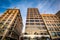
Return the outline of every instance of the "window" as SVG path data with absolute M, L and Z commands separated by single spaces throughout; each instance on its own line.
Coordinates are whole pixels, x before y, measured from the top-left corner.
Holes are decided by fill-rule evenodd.
M 34 23 L 30 23 L 30 25 L 34 25 Z
M 51 32 L 52 36 L 55 36 L 53 37 L 57 36 L 55 32 Z
M 29 34 L 25 32 L 24 34 L 27 35 Z
M 34 20 L 30 20 L 30 22 L 34 22 Z
M 57 32 L 57 35 L 60 36 L 60 32 Z
M 36 25 L 40 25 L 40 23 L 36 23 Z
M 41 25 L 46 25 L 43 23 L 41 23 Z
M 55 27 L 57 28 L 53 28 L 57 31 L 59 31 L 59 28 Z
M 7 27 L 5 26 L 3 27 L 4 31 Z
M 57 24 L 57 26 L 60 26 L 60 24 Z
M 37 31 L 36 33 L 35 31 L 34 35 L 38 35 Z
M 0 28 L 3 24 L 2 21 L 1 23 L 0 21 Z
M 42 35 L 43 35 L 43 33 L 39 33 Z
M 29 23 L 26 23 L 26 25 L 29 25 Z
M 35 22 L 39 22 L 39 20 L 35 20 Z
M 35 19 L 33 18 L 26 18 L 29 19 Z
M 57 26 L 54 24 L 52 24 L 52 26 Z
M 46 29 L 46 27 L 41 27 L 44 29 Z
M 5 19 L 2 21 L 7 21 Z
M 53 31 L 53 28 L 51 27 L 48 28 L 49 31 Z
M 11 21 L 11 19 L 7 20 L 10 21 Z
M 26 20 L 26 22 L 29 22 L 29 20 Z
M 47 24 L 47 26 L 51 26 L 51 24 Z
M 3 34 L 4 32 L 4 30 L 0 30 L 0 34 Z

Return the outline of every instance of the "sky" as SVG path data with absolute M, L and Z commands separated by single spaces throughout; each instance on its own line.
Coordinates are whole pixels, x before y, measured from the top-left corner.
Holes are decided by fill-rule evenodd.
M 60 0 L 0 0 L 0 14 L 3 14 L 7 9 L 12 8 L 13 9 L 15 7 L 19 9 L 20 9 L 22 18 L 23 20 L 23 33 L 25 29 L 26 18 L 27 12 L 27 8 L 38 8 L 38 9 L 40 13 L 41 14 L 45 13 L 46 14 L 53 14 L 57 13 L 60 9 Z

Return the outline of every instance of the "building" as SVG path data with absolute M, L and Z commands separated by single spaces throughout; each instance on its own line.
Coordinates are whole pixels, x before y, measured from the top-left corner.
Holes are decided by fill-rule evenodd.
M 59 10 L 56 14 L 60 19 L 60 12 Z
M 1 18 L 0 21 L 0 40 L 19 40 L 19 36 L 21 36 L 22 30 L 22 25 L 23 27 L 21 14 L 19 9 L 7 9 L 7 11 L 3 14 L 2 14 L 0 18 Z
M 59 17 L 54 14 L 41 14 L 43 20 L 45 24 L 50 36 L 52 40 L 60 40 L 60 22 Z
M 50 37 L 46 27 L 44 22 L 37 8 L 28 8 L 27 13 L 26 25 L 25 32 L 23 36 L 24 38 L 22 39 L 29 40 L 46 40 L 50 39 Z

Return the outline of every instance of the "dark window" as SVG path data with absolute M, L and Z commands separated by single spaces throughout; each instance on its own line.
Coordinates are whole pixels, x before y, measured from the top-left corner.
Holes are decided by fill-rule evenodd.
M 3 27 L 4 31 L 7 27 L 5 26 Z
M 36 18 L 34 19 L 38 19 L 40 18 Z
M 29 19 L 35 19 L 33 18 L 26 18 Z
M 55 36 L 53 37 L 57 36 L 55 32 L 50 33 L 53 35 L 51 36 Z
M 41 25 L 46 25 L 43 23 L 41 23 Z
M 4 25 L 2 24 L 4 23 L 0 22 L 0 26 Z
M 37 31 L 36 33 L 35 31 L 34 35 L 38 35 Z
M 39 20 L 35 20 L 35 22 L 39 22 Z
M 51 26 L 51 24 L 47 24 L 47 26 Z
M 34 23 L 30 23 L 30 25 L 34 25 Z
M 30 20 L 30 22 L 34 22 L 34 20 Z
M 26 23 L 26 25 L 29 25 L 29 23 Z
M 57 26 L 54 24 L 52 24 L 52 26 Z
M 29 20 L 26 20 L 26 22 L 29 22 Z
M 55 31 L 59 31 L 59 29 L 57 27 L 53 29 L 57 30 Z
M 25 32 L 24 34 L 27 35 L 29 34 Z
M 40 25 L 40 23 L 36 23 L 36 25 Z
M 57 26 L 60 26 L 60 24 L 57 24 Z
M 53 28 L 51 27 L 50 26 L 48 30 L 50 31 L 53 31 Z
M 60 32 L 57 32 L 57 35 L 60 36 Z
M 41 27 L 44 29 L 46 29 L 46 27 Z

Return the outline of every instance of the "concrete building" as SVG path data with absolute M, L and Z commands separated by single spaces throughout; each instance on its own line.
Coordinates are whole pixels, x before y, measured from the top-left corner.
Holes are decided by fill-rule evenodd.
M 23 24 L 22 23 L 22 19 L 21 14 L 19 9 L 7 9 L 7 11 L 3 14 L 1 15 L 0 20 L 0 40 L 19 40 L 19 36 L 20 36 L 22 32 L 22 28 Z
M 46 40 L 50 39 L 50 37 L 46 27 L 44 22 L 37 8 L 28 8 L 27 12 L 26 25 L 25 32 L 23 36 L 24 38 L 22 39 L 27 40 Z
M 54 14 L 41 14 L 43 20 L 45 24 L 48 31 L 51 38 L 51 40 L 60 40 L 60 22 L 59 17 Z

